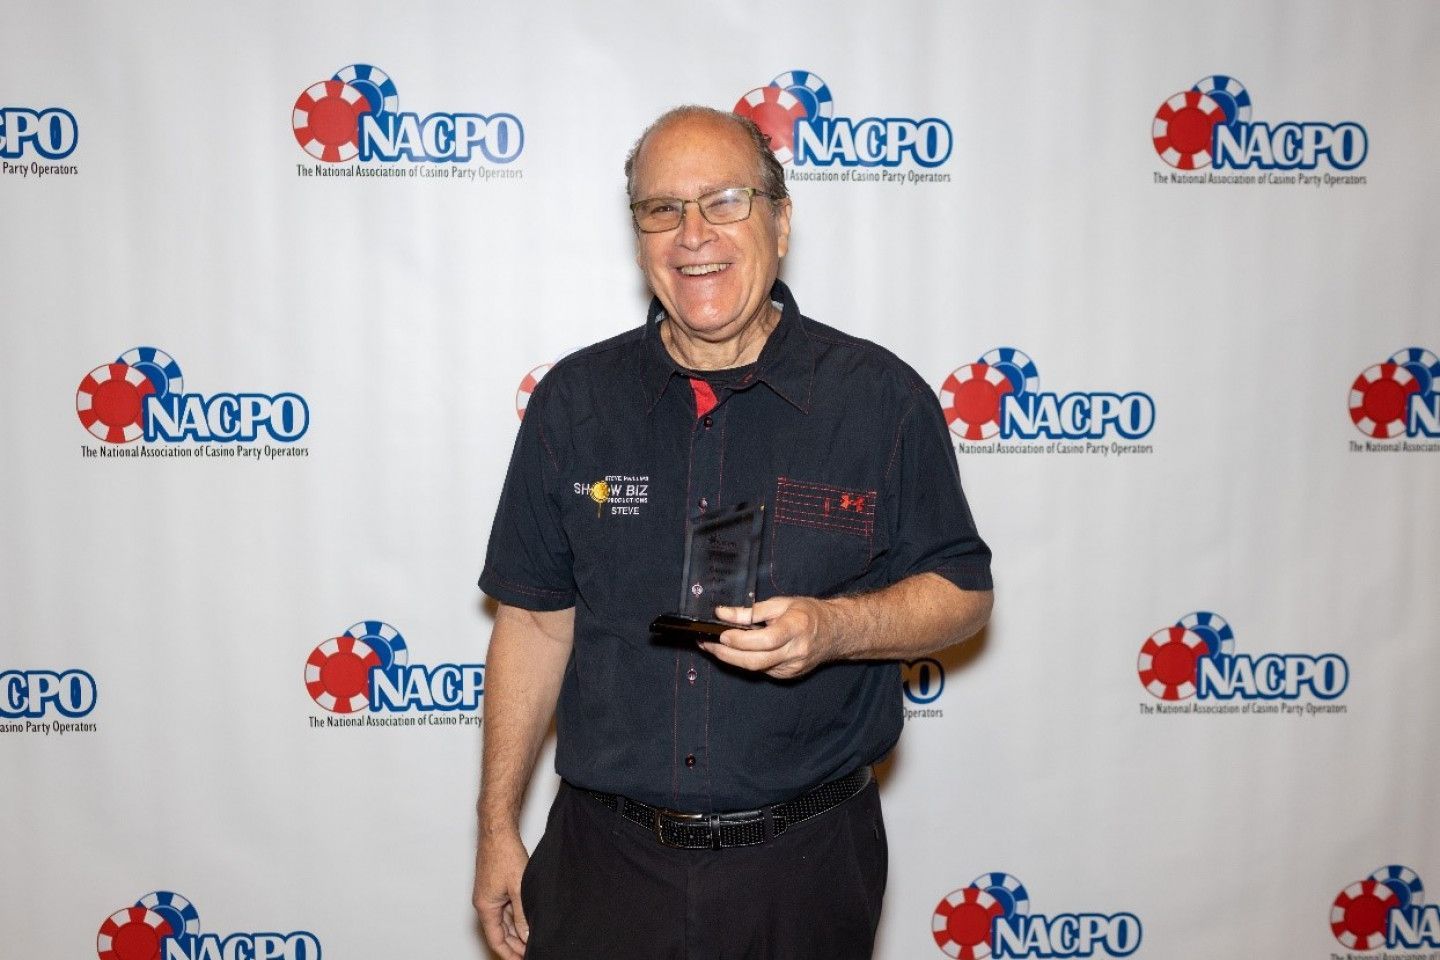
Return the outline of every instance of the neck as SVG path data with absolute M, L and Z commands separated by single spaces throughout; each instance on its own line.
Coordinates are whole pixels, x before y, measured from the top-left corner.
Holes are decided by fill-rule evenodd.
M 761 313 L 749 322 L 734 336 L 719 342 L 708 341 L 689 332 L 667 315 L 659 325 L 659 333 L 662 343 L 673 360 L 685 368 L 698 371 L 720 370 L 743 366 L 757 361 L 765 343 L 779 322 L 780 312 L 767 300 Z

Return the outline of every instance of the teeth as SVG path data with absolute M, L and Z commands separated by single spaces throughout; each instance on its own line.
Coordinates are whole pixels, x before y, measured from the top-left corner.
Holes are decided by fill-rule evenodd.
M 722 271 L 728 268 L 729 264 L 721 263 L 711 263 L 713 264 L 690 265 L 679 267 L 681 274 L 688 276 L 698 276 Z

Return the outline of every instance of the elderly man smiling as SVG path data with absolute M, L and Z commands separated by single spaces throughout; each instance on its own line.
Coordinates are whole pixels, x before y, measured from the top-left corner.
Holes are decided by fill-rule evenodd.
M 499 602 L 487 663 L 475 902 L 490 946 L 503 958 L 845 959 L 870 957 L 886 881 L 888 848 L 871 766 L 895 746 L 903 723 L 899 662 L 957 643 L 983 627 L 991 607 L 989 551 L 974 529 L 938 400 L 916 373 L 886 350 L 803 316 L 777 272 L 790 243 L 792 203 L 766 139 L 748 120 L 710 109 L 684 106 L 663 115 L 643 133 L 625 164 L 639 263 L 654 295 L 645 325 L 563 359 L 540 383 L 527 408 L 496 515 L 480 587 Z M 754 604 L 715 611 L 734 628 L 693 643 L 663 643 L 649 631 L 653 617 L 671 608 L 681 580 L 687 525 L 741 502 L 766 505 Z M 552 714 L 557 720 L 556 769 L 563 779 L 540 844 L 528 858 L 517 828 L 522 799 Z

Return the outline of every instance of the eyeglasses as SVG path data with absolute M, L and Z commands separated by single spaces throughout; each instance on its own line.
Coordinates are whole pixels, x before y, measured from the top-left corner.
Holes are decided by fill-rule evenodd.
M 703 218 L 712 225 L 723 225 L 743 221 L 751 215 L 754 195 L 774 199 L 773 195 L 752 187 L 732 187 L 711 192 L 694 199 L 659 197 L 637 201 L 629 205 L 637 227 L 642 233 L 660 233 L 676 229 L 682 224 L 686 204 L 696 204 Z

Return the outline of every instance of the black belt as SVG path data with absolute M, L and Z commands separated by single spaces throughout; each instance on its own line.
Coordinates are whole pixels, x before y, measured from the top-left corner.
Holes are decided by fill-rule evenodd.
M 650 831 L 661 844 L 682 849 L 717 849 L 761 844 L 782 834 L 792 826 L 825 812 L 856 795 L 870 783 L 873 777 L 870 766 L 864 766 L 849 775 L 827 783 L 793 800 L 755 810 L 707 814 L 681 812 L 652 806 L 623 796 L 585 790 L 597 801 L 626 819 Z

